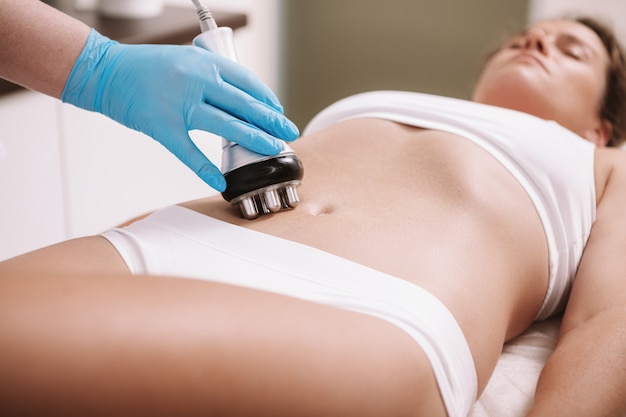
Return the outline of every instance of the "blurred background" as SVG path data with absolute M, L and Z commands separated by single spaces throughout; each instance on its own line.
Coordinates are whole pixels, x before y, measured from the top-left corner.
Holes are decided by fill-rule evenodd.
M 288 114 L 302 129 L 316 113 L 336 100 L 351 94 L 378 89 L 410 90 L 468 99 L 485 53 L 493 49 L 504 36 L 535 20 L 567 14 L 589 13 L 613 24 L 626 44 L 626 1 L 622 0 L 420 0 L 204 0 L 211 9 L 246 14 L 247 24 L 235 31 L 235 40 L 241 63 L 248 67 L 277 92 Z M 86 112 L 37 93 L 23 90 L 0 95 L 0 260 L 61 240 L 99 232 L 145 212 L 181 201 L 204 197 L 215 193 L 157 143 L 139 133 L 127 129 L 97 114 Z M 192 137 L 213 160 L 219 162 L 219 138 L 203 132 L 192 132 Z M 166 8 L 188 8 L 190 16 L 195 14 L 190 0 L 163 0 Z M 85 9 L 94 0 L 75 0 Z
M 363 91 L 379 89 L 395 89 L 417 91 L 469 99 L 485 53 L 491 51 L 507 35 L 538 19 L 570 14 L 591 13 L 615 25 L 614 18 L 619 16 L 622 39 L 626 39 L 626 0 L 472 0 L 385 0 L 284 0 L 282 4 L 282 77 L 280 87 L 287 110 L 294 121 L 303 126 L 320 110 L 332 102 L 345 96 Z
M 465 98 L 470 96 L 472 85 L 478 74 L 484 53 L 494 47 L 503 35 L 522 27 L 528 18 L 528 0 L 475 0 L 471 1 L 447 0 L 416 1 L 412 0 L 320 0 L 312 1 L 288 0 L 283 3 L 283 69 L 282 90 L 287 108 L 294 121 L 303 126 L 317 112 L 332 102 L 348 95 L 367 90 L 384 89 L 409 90 Z

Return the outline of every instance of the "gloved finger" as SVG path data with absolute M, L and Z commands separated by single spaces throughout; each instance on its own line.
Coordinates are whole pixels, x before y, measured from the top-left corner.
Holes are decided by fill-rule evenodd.
M 226 188 L 226 181 L 219 168 L 212 163 L 193 142 L 187 133 L 179 135 L 176 139 L 171 139 L 160 141 L 167 149 L 211 187 L 219 192 L 223 192 Z
M 294 141 L 299 135 L 299 131 L 295 124 L 282 114 L 269 107 L 265 104 L 253 98 L 246 92 L 241 90 L 235 86 L 225 83 L 221 86 L 219 94 L 209 93 L 205 96 L 205 101 L 210 105 L 220 109 L 229 114 L 248 123 L 258 127 L 273 136 L 286 141 Z
M 203 130 L 213 133 L 230 141 L 235 142 L 255 152 L 266 155 L 275 155 L 281 152 L 283 147 L 281 141 L 265 132 L 246 122 L 241 120 L 218 108 L 208 105 L 204 105 L 199 107 L 194 111 L 191 119 L 189 128 Z
M 283 108 L 280 102 L 272 90 L 264 83 L 252 71 L 229 59 L 218 55 L 213 58 L 219 61 L 219 71 L 220 75 L 225 82 L 232 85 L 241 90 L 246 92 L 250 96 L 259 101 L 266 104 L 282 114 Z

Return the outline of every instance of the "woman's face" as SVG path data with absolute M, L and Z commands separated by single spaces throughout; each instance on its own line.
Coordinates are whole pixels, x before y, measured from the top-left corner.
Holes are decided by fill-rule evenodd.
M 538 23 L 509 39 L 487 62 L 473 93 L 473 101 L 500 106 L 526 112 L 548 120 L 553 120 L 596 144 L 604 146 L 610 135 L 610 124 L 600 119 L 600 110 L 606 83 L 606 75 L 609 58 L 600 38 L 589 28 L 575 21 L 563 20 L 553 20 Z

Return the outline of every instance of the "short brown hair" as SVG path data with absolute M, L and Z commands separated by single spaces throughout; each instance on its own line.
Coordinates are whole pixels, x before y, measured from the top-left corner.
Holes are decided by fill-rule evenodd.
M 606 77 L 606 86 L 600 112 L 600 117 L 612 124 L 612 133 L 606 146 L 618 146 L 626 140 L 626 58 L 624 50 L 612 29 L 607 25 L 594 18 L 588 17 L 578 17 L 573 19 L 575 21 L 586 26 L 595 32 L 602 42 L 608 54 L 609 60 Z

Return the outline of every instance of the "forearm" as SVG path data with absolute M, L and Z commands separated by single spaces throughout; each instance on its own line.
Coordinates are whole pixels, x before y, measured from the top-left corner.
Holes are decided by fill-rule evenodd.
M 527 417 L 549 417 L 560 415 L 571 417 L 604 416 L 623 417 L 626 413 L 626 398 L 623 394 L 626 389 L 626 342 L 625 309 L 601 313 L 564 335 L 546 365 L 539 380 L 534 405 Z
M 56 98 L 60 98 L 71 70 L 84 45 L 91 29 L 81 22 L 37 0 L 0 0 L 0 77 Z

